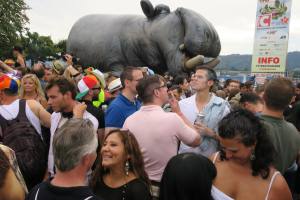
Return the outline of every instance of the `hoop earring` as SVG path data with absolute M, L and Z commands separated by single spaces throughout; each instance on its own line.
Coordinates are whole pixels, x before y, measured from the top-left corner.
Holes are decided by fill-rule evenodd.
M 127 177 L 129 174 L 129 164 L 128 159 L 125 164 L 125 173 Z
M 253 161 L 256 159 L 255 153 L 254 150 L 253 150 L 250 156 L 250 160 Z

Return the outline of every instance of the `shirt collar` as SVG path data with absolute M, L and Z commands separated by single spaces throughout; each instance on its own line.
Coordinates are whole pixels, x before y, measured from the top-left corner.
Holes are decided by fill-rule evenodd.
M 213 104 L 218 105 L 222 104 L 223 100 L 212 93 L 210 93 L 208 94 L 212 96 L 211 97 L 209 101 L 206 106 L 209 105 Z M 196 106 L 196 98 L 197 94 L 195 94 L 193 95 L 195 104 Z
M 138 101 L 135 97 L 134 102 L 131 101 L 121 93 L 118 94 L 121 100 L 128 105 L 135 105 L 139 102 Z
M 140 110 L 145 111 L 160 110 L 164 110 L 160 107 L 162 106 L 154 105 L 149 105 L 145 106 L 142 106 L 140 109 Z

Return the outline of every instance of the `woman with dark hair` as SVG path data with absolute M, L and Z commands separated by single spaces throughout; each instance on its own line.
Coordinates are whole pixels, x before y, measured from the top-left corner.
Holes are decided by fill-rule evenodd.
M 91 187 L 96 195 L 104 199 L 119 200 L 150 200 L 151 197 L 148 177 L 144 169 L 144 161 L 137 141 L 133 134 L 130 131 L 121 129 L 116 129 L 110 131 L 105 137 L 99 156 L 99 161 L 96 165 L 96 169 L 94 171 L 91 183 Z
M 23 48 L 20 46 L 14 46 L 13 50 L 13 54 L 16 58 L 16 60 L 15 67 L 17 68 L 21 67 L 19 68 L 26 68 L 26 64 L 25 59 L 23 53 Z
M 221 151 L 213 155 L 212 159 L 217 169 L 218 176 L 216 178 L 213 183 L 212 190 L 212 195 L 215 200 L 224 200 L 241 199 L 246 200 L 251 199 L 258 199 L 287 200 L 292 199 L 292 197 L 287 184 L 283 177 L 272 165 L 274 154 L 274 148 L 262 125 L 257 117 L 249 111 L 245 110 L 237 110 L 230 113 L 219 122 L 219 139 L 221 147 Z
M 160 194 L 159 199 L 162 200 L 212 200 L 211 192 L 212 184 L 213 179 L 215 178 L 217 174 L 216 169 L 212 162 L 207 158 L 203 156 L 192 153 L 184 153 L 173 157 L 168 163 L 164 171 L 161 182 L 160 189 Z

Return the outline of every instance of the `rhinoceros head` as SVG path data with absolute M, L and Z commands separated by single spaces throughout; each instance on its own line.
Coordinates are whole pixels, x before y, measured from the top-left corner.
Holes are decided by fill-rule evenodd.
M 169 6 L 163 5 L 158 5 L 154 8 L 149 0 L 141 0 L 141 6 L 144 13 L 148 19 L 153 25 L 151 27 L 155 32 L 156 38 L 160 38 L 162 39 L 158 42 L 162 48 L 161 49 L 165 52 L 172 52 L 169 46 L 178 50 L 173 53 L 176 58 L 172 58 L 176 62 L 170 62 L 166 61 L 166 63 L 171 63 L 172 66 L 168 66 L 170 71 L 170 67 L 179 69 L 178 63 L 180 63 L 181 67 L 190 69 L 198 65 L 203 64 L 204 57 L 216 58 L 219 55 L 221 48 L 219 37 L 213 25 L 201 15 L 191 10 L 183 8 L 179 8 L 174 12 L 170 12 Z M 205 64 L 213 68 L 220 60 L 215 59 L 210 62 Z M 172 45 L 168 44 L 171 40 Z M 163 48 L 168 46 L 168 49 Z M 152 28 L 157 27 L 159 28 Z

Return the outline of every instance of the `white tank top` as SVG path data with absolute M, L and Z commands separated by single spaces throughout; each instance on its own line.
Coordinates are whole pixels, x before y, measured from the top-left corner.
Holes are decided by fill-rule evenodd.
M 214 200 L 235 200 L 229 196 L 228 195 L 224 193 L 213 185 L 212 184 L 211 194 Z M 266 200 L 268 200 L 269 196 L 269 193 L 271 189 L 273 183 L 277 175 L 281 174 L 280 173 L 279 171 L 275 171 L 272 176 L 271 180 L 268 187 L 267 193 L 265 199 Z M 219 154 L 219 152 L 217 152 L 214 157 L 213 162 L 215 165 L 215 162 Z
M 17 116 L 19 112 L 19 98 L 9 105 L 0 105 L 0 114 L 7 120 L 11 120 L 17 117 Z M 36 130 L 41 136 L 42 138 L 41 131 L 41 126 L 39 118 L 33 113 L 27 103 L 26 101 L 25 111 L 26 109 L 26 115 L 29 121 L 33 126 Z

